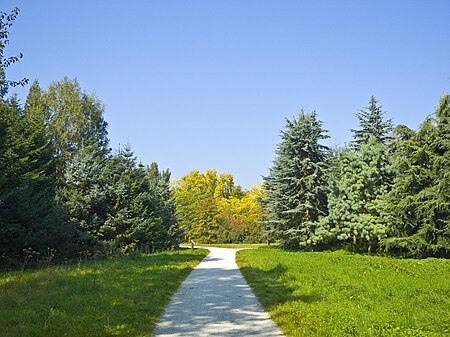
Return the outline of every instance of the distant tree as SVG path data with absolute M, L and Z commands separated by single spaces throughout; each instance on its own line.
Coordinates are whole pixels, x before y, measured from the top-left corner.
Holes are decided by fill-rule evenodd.
M 7 93 L 10 87 L 14 87 L 19 85 L 23 86 L 28 83 L 28 79 L 25 78 L 19 81 L 14 81 L 6 79 L 6 70 L 11 64 L 15 63 L 23 57 L 23 53 L 19 53 L 18 55 L 5 58 L 4 53 L 5 48 L 9 43 L 9 30 L 14 23 L 20 11 L 17 7 L 12 10 L 10 14 L 0 11 L 0 98 L 3 98 Z
M 218 220 L 220 227 L 218 235 L 218 241 L 225 243 L 256 243 L 261 241 L 263 237 L 263 232 L 260 224 L 262 220 L 263 210 L 262 211 L 261 201 L 263 197 L 263 192 L 261 186 L 253 186 L 250 190 L 241 192 L 237 194 L 224 198 L 223 197 L 218 200 L 219 208 L 219 215 Z
M 234 183 L 234 177 L 230 174 L 217 174 L 217 170 L 208 170 L 204 173 L 194 170 L 174 183 L 173 188 L 178 220 L 181 228 L 185 231 L 186 236 L 191 238 L 198 242 L 209 243 L 258 242 L 262 235 L 260 223 L 262 211 L 259 202 L 260 191 L 255 188 L 250 191 L 246 191 Z
M 184 229 L 187 236 L 199 242 L 208 243 L 212 243 L 217 242 L 217 237 L 219 229 L 218 217 L 219 215 L 219 207 L 214 196 L 215 194 L 224 193 L 225 191 L 216 192 L 217 180 L 218 180 L 217 171 L 213 170 L 207 170 L 204 174 L 198 171 L 194 171 L 184 176 L 179 180 L 174 183 L 174 196 L 176 203 L 177 216 L 180 226 Z
M 385 112 L 382 111 L 382 107 L 377 105 L 378 101 L 372 95 L 369 101 L 369 106 L 357 113 L 356 116 L 358 118 L 360 129 L 352 129 L 354 141 L 352 142 L 357 149 L 363 144 L 367 143 L 371 137 L 374 137 L 378 143 L 386 144 L 389 139 L 391 139 L 389 134 L 393 128 L 393 124 L 391 119 L 384 120 L 384 116 Z
M 326 182 L 328 148 L 320 143 L 321 140 L 328 138 L 320 120 L 317 119 L 316 113 L 306 113 L 302 110 L 298 118 L 291 120 L 287 119 L 285 128 L 281 133 L 282 142 L 279 144 L 276 152 L 277 156 L 268 176 L 264 178 L 264 188 L 266 196 L 264 200 L 264 207 L 266 212 L 264 224 L 269 236 L 275 239 L 280 239 L 283 246 L 296 249 L 313 247 L 315 237 L 315 232 L 319 219 L 327 214 L 327 180 Z

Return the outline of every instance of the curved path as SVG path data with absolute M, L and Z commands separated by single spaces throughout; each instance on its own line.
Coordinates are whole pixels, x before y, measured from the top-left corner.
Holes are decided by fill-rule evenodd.
M 244 279 L 235 262 L 235 253 L 240 249 L 219 248 L 207 247 L 210 253 L 191 273 L 182 284 L 170 301 L 153 334 L 159 337 L 168 336 L 172 337 L 191 336 L 232 336 L 239 337 L 246 336 L 279 337 L 284 336 L 265 311 Z

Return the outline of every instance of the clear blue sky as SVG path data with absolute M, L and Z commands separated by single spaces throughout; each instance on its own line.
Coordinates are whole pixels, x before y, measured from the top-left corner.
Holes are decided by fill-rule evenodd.
M 450 0 L 320 1 L 253 0 L 226 1 L 66 0 L 15 1 L 7 0 L 1 3 L 2 11 L 10 11 L 15 5 L 22 10 L 11 32 L 11 42 L 5 54 L 24 53 L 24 60 L 8 69 L 10 79 L 25 77 L 39 80 L 42 87 L 65 76 L 78 79 L 84 90 L 95 93 L 106 106 L 105 117 L 109 124 L 109 135 L 112 147 L 129 142 L 144 165 L 156 160 L 162 168 L 169 168 L 176 179 L 194 169 L 203 170 L 213 168 L 233 174 L 237 183 L 245 187 L 259 183 L 268 172 L 285 118 L 297 115 L 301 108 L 316 111 L 328 130 L 331 138 L 328 144 L 342 145 L 352 139 L 349 129 L 357 126 L 354 114 L 367 105 L 372 94 L 377 97 L 387 114 L 394 122 L 415 128 L 437 105 L 440 95 L 450 92 Z M 19 97 L 24 98 L 27 90 L 19 89 Z

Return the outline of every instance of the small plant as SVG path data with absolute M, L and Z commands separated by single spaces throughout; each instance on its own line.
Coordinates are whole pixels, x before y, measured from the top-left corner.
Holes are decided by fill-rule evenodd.
M 22 274 L 23 272 L 31 260 L 39 255 L 39 253 L 35 251 L 30 247 L 26 249 L 23 249 L 23 254 L 24 256 L 21 268 Z

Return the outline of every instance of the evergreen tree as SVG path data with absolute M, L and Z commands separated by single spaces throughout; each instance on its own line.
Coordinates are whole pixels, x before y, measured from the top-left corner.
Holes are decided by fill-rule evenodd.
M 84 237 L 85 243 L 92 248 L 95 248 L 102 236 L 101 228 L 107 219 L 109 213 L 108 192 L 108 182 L 105 173 L 105 163 L 106 159 L 98 148 L 92 144 L 85 146 L 81 146 L 67 165 L 63 178 L 60 182 L 57 192 L 57 200 L 68 216 L 69 223 L 76 227 L 81 232 L 85 234 Z
M 31 164 L 29 171 L 37 175 L 44 175 L 53 181 L 56 167 L 54 159 L 55 151 L 54 147 L 52 145 L 52 139 L 48 128 L 49 118 L 48 112 L 43 103 L 43 93 L 37 81 L 35 81 L 30 88 L 25 104 L 24 111 L 25 132 L 28 138 L 29 143 L 28 152 L 29 160 Z
M 147 169 L 146 171 L 150 184 L 150 190 L 155 191 L 151 194 L 157 196 L 157 200 L 154 203 L 156 207 L 155 212 L 156 216 L 162 219 L 162 232 L 165 237 L 162 241 L 164 241 L 163 246 L 177 246 L 183 232 L 178 225 L 176 217 L 176 204 L 170 184 L 171 174 L 169 170 L 160 171 L 157 163 L 153 162 Z
M 104 247 L 109 250 L 125 252 L 139 250 L 150 252 L 166 249 L 177 244 L 179 232 L 177 231 L 173 204 L 169 187 L 170 172 L 166 171 L 160 173 L 155 163 L 150 170 L 138 164 L 131 149 L 128 145 L 115 156 L 105 156 L 101 149 L 94 145 L 82 146 L 67 165 L 61 187 L 58 190 L 58 199 L 61 205 L 68 214 L 70 223 L 83 233 L 85 242 L 92 249 Z
M 122 251 L 131 251 L 137 249 L 150 252 L 166 249 L 175 243 L 177 234 L 173 222 L 174 214 L 169 214 L 171 205 L 167 199 L 168 195 L 167 190 L 164 189 L 165 196 L 161 194 L 161 188 L 163 184 L 167 184 L 170 176 L 167 171 L 164 175 L 165 182 L 161 181 L 155 187 L 155 180 L 149 179 L 149 173 L 142 165 L 138 165 L 130 146 L 126 146 L 119 153 L 108 161 L 108 180 L 110 184 L 112 209 L 102 229 L 106 240 L 111 239 L 114 246 Z M 159 172 L 153 171 L 154 179 Z
M 329 214 L 321 223 L 321 229 L 317 232 L 332 246 L 342 244 L 349 244 L 353 250 L 365 250 L 372 251 L 378 247 L 379 240 L 386 236 L 387 228 L 380 219 L 380 200 L 389 189 L 391 176 L 387 146 L 377 142 L 375 138 L 371 137 L 366 144 L 361 145 L 360 151 L 350 148 L 345 148 L 339 152 L 332 175 L 330 175 L 330 191 L 328 197 Z
M 326 132 L 322 127 L 322 122 L 317 119 L 316 113 L 306 113 L 302 110 L 298 118 L 286 121 L 285 129 L 281 133 L 282 142 L 278 145 L 277 156 L 268 176 L 264 178 L 266 198 L 264 200 L 264 207 L 267 214 L 264 223 L 270 239 L 280 239 L 283 246 L 296 249 L 310 247 L 315 243 L 315 232 L 319 219 L 327 214 L 326 180 L 328 148 L 318 142 L 327 138 Z
M 54 203 L 54 188 L 51 161 L 51 152 L 48 147 L 45 138 L 39 131 L 44 129 L 42 120 L 34 119 L 29 111 L 23 111 L 15 98 L 13 97 L 6 101 L 2 101 L 0 105 L 0 254 L 5 256 L 12 261 L 21 257 L 22 250 L 30 247 L 35 251 L 43 253 L 49 248 L 56 249 L 59 256 L 70 256 L 76 249 L 75 244 L 77 236 L 76 230 L 65 223 L 63 214 Z
M 384 120 L 384 115 L 386 113 L 382 111 L 382 107 L 377 105 L 378 101 L 372 95 L 369 101 L 369 106 L 357 113 L 356 116 L 358 118 L 360 129 L 350 129 L 354 134 L 354 140 L 353 144 L 355 148 L 359 149 L 359 147 L 369 141 L 370 137 L 374 137 L 378 143 L 386 144 L 391 138 L 389 135 L 393 128 L 392 119 Z
M 390 225 L 392 238 L 384 240 L 385 248 L 387 252 L 409 256 L 418 257 L 436 256 L 445 257 L 450 257 L 450 231 L 449 227 L 450 211 L 450 189 L 449 185 L 450 149 L 450 95 L 442 97 L 434 115 L 426 119 L 420 126 L 416 133 L 405 127 L 397 128 L 398 140 L 396 144 L 395 168 L 397 173 L 392 190 L 387 196 L 384 203 L 384 211 L 385 221 Z

